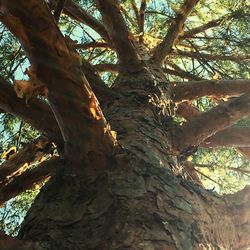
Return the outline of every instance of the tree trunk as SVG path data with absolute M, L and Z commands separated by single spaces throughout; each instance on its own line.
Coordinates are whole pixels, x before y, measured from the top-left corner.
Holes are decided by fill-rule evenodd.
M 166 132 L 174 123 L 170 120 L 165 120 L 159 114 L 162 108 L 157 103 L 161 98 L 158 87 L 152 87 L 151 81 L 145 84 L 145 78 L 140 76 L 134 84 L 135 89 L 127 89 L 129 78 L 122 79 L 115 87 L 119 93 L 117 99 L 107 104 L 105 112 L 112 126 L 118 133 L 119 144 L 116 148 L 109 169 L 101 173 L 82 177 L 61 171 L 68 168 L 66 161 L 62 160 L 56 168 L 60 170 L 57 175 L 47 183 L 38 196 L 24 221 L 19 236 L 23 240 L 30 240 L 37 243 L 37 249 L 75 249 L 160 249 L 240 249 L 240 244 L 244 246 L 245 242 L 239 242 L 239 234 L 243 222 L 238 221 L 238 226 L 236 227 L 233 214 L 229 209 L 230 202 L 234 197 L 229 198 L 227 202 L 212 191 L 206 190 L 174 174 L 172 167 L 176 171 L 176 157 L 172 155 L 169 145 L 169 136 Z M 85 166 L 85 169 L 90 169 L 96 166 Z

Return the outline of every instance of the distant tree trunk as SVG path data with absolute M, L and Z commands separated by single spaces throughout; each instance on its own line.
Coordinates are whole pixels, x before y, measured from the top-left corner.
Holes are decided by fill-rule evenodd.
M 174 123 L 170 120 L 164 120 L 164 116 L 159 116 L 160 110 L 149 96 L 161 98 L 158 88 L 145 84 L 141 75 L 135 85 L 141 87 L 130 90 L 126 87 L 128 83 L 129 77 L 117 84 L 118 98 L 107 104 L 105 112 L 112 126 L 118 133 L 120 143 L 114 153 L 108 169 L 100 174 L 79 177 L 65 171 L 53 178 L 42 189 L 25 219 L 19 235 L 20 239 L 36 242 L 38 246 L 48 249 L 148 249 L 238 249 L 250 242 L 240 241 L 245 221 L 238 221 L 236 226 L 237 215 L 243 211 L 244 205 L 231 209 L 233 197 L 226 199 L 219 197 L 215 192 L 204 189 L 186 180 L 176 177 L 170 169 L 177 163 L 175 157 L 171 155 L 169 137 L 166 132 Z M 61 160 L 57 167 L 59 169 L 67 169 L 66 161 Z M 82 166 L 86 169 L 90 169 L 95 166 Z M 143 80 L 144 88 L 141 84 Z

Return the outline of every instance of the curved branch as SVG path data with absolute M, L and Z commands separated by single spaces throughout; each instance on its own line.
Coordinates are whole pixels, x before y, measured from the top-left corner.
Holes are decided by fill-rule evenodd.
M 173 100 L 177 102 L 185 100 L 191 100 L 196 99 L 203 96 L 238 96 L 250 90 L 250 80 L 244 79 L 237 80 L 206 80 L 200 81 L 178 82 L 172 82 L 172 96 Z
M 176 43 L 179 38 L 179 37 L 183 31 L 184 24 L 186 20 L 190 14 L 193 8 L 199 1 L 200 0 L 185 0 L 185 1 L 178 12 L 178 13 L 170 26 L 166 35 L 162 42 L 158 45 L 156 47 L 154 50 L 154 53 L 151 60 L 157 64 L 162 64 L 167 54 L 171 52 L 172 48 Z

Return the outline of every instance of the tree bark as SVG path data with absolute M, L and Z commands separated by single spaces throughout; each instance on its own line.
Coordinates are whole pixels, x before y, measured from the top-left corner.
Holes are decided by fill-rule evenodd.
M 5 249 L 19 245 L 21 249 L 101 249 L 105 250 L 124 249 L 146 250 L 209 249 L 239 249 L 249 246 L 250 221 L 249 206 L 249 187 L 234 195 L 221 197 L 212 191 L 206 190 L 176 175 L 179 166 L 176 151 L 199 143 L 213 133 L 231 124 L 245 115 L 249 114 L 249 93 L 192 120 L 181 128 L 177 128 L 168 112 L 169 104 L 169 86 L 162 77 L 159 81 L 148 63 L 141 62 L 137 57 L 137 52 L 129 38 L 128 30 L 115 0 L 95 0 L 106 24 L 108 34 L 118 53 L 120 66 L 126 67 L 117 78 L 112 90 L 116 94 L 103 107 L 108 123 L 86 78 L 101 84 L 92 67 L 88 68 L 87 62 L 82 64 L 79 56 L 62 35 L 55 23 L 44 1 L 36 0 L 0 0 L 1 20 L 20 41 L 32 64 L 35 68 L 37 77 L 46 85 L 49 91 L 48 99 L 53 112 L 54 122 L 62 135 L 65 151 L 57 158 L 43 163 L 37 168 L 31 170 L 9 185 L 4 192 L 11 198 L 18 188 L 22 190 L 33 185 L 33 179 L 38 181 L 49 175 L 53 176 L 42 189 L 25 218 L 18 236 L 15 240 L 2 237 L 2 243 L 11 242 Z M 186 0 L 182 8 L 183 13 L 176 17 L 176 25 L 172 24 L 162 48 L 164 53 L 158 57 L 159 48 L 155 59 L 160 64 L 179 36 L 185 20 L 198 0 Z M 200 121 L 207 122 L 212 128 L 199 126 Z M 219 121 L 218 125 L 209 122 L 211 118 Z M 109 124 L 117 133 L 117 140 Z M 173 137 L 173 131 L 181 132 Z M 175 28 L 175 32 L 171 35 L 171 31 Z

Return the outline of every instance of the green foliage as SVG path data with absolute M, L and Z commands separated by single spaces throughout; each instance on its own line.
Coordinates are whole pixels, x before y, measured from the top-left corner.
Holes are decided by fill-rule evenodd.
M 12 199 L 5 204 L 4 207 L 0 208 L 0 230 L 5 232 L 9 235 L 13 236 L 17 235 L 18 232 L 20 228 L 20 226 L 28 210 L 32 204 L 32 203 L 39 191 L 40 186 L 39 188 L 32 190 L 27 191 L 16 197 L 16 198 Z

